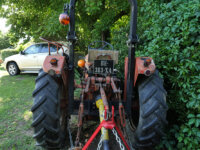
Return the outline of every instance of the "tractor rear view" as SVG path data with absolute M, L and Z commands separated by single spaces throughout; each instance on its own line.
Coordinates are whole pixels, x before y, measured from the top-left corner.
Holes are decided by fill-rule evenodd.
M 129 0 L 131 5 L 130 30 L 129 38 L 126 45 L 129 47 L 128 56 L 125 60 L 124 79 L 122 80 L 117 77 L 118 72 L 114 67 L 118 62 L 118 51 L 115 51 L 112 45 L 104 41 L 96 41 L 91 43 L 88 47 L 88 53 L 84 60 L 78 60 L 78 67 L 76 66 L 77 62 L 74 62 L 74 49 L 77 38 L 75 34 L 75 6 L 76 0 L 71 0 L 70 3 L 65 5 L 64 9 L 64 13 L 60 15 L 59 19 L 62 24 L 69 25 L 69 29 L 67 39 L 69 42 L 69 54 L 63 50 L 63 55 L 51 55 L 50 51 L 44 62 L 43 68 L 39 73 L 36 79 L 35 89 L 33 93 L 34 103 L 32 108 L 33 116 L 33 121 L 32 126 L 34 129 L 34 134 L 33 136 L 36 140 L 36 145 L 41 146 L 47 149 L 59 149 L 63 148 L 80 149 L 84 150 L 89 149 L 92 142 L 98 133 L 101 134 L 97 148 L 107 150 L 111 149 L 109 144 L 110 134 L 112 133 L 116 139 L 120 149 L 148 149 L 152 148 L 159 143 L 163 134 L 163 127 L 167 124 L 166 117 L 166 113 L 168 108 L 166 104 L 166 92 L 163 86 L 163 81 L 160 77 L 152 58 L 148 57 L 135 57 L 135 49 L 138 39 L 136 34 L 137 20 L 137 0 Z M 80 141 L 83 125 L 87 120 L 99 120 L 99 125 L 88 140 L 84 143 Z M 69 123 L 71 115 L 78 115 L 77 126 L 77 132 L 76 137 L 72 137 Z M 62 48 L 62 44 L 48 40 L 49 45 L 56 45 L 57 49 Z M 80 94 L 79 99 L 74 99 L 74 91 L 80 88 Z M 75 68 L 80 75 L 78 83 L 75 79 Z

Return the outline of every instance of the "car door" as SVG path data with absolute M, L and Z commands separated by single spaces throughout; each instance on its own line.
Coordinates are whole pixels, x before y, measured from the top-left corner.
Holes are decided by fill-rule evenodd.
M 41 47 L 38 54 L 37 60 L 37 64 L 38 68 L 42 68 L 44 61 L 47 55 L 48 57 L 49 53 L 48 44 L 47 43 L 43 43 L 42 45 L 41 43 Z M 50 47 L 51 55 L 55 55 L 57 50 L 56 46 L 54 45 L 50 45 Z
M 40 45 L 38 44 L 34 44 L 36 45 L 33 45 L 29 47 L 25 50 L 24 50 L 22 55 L 21 55 L 19 63 L 20 63 L 21 69 L 21 70 L 28 71 L 34 71 L 38 70 L 37 67 L 37 58 L 40 47 Z

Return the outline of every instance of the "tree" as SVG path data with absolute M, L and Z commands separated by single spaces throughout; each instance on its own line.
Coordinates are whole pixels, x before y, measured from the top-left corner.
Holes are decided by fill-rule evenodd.
M 1 31 L 0 32 L 0 50 L 7 48 L 13 45 L 10 44 L 10 43 L 8 35 L 3 35 Z
M 64 40 L 67 34 L 68 27 L 60 25 L 58 19 L 59 14 L 63 12 L 63 6 L 66 1 L 64 0 L 53 1 L 49 0 L 43 1 L 34 0 L 30 1 L 22 0 L 14 1 L 16 0 L 2 0 L 0 5 L 6 5 L 9 7 L 6 9 L 3 7 L 0 8 L 0 15 L 8 19 L 8 24 L 11 24 L 10 34 L 12 42 L 17 42 L 21 38 L 28 39 L 32 37 L 37 41 L 40 36 L 45 37 L 49 39 L 56 40 Z M 82 1 L 78 1 L 76 9 L 76 30 L 79 40 L 78 50 L 84 50 L 90 42 L 96 40 L 101 40 L 99 39 L 110 41 L 110 29 L 114 22 L 118 20 L 122 15 L 129 13 L 129 5 L 127 1 L 115 0 L 110 1 L 108 0 L 101 0 L 97 1 L 89 0 Z

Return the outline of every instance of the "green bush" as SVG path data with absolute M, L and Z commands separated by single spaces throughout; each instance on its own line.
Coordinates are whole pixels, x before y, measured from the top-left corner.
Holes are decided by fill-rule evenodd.
M 12 49 L 4 49 L 6 50 L 1 50 L 1 57 L 4 61 L 5 59 L 5 58 L 15 54 L 18 54 L 20 52 L 18 50 Z
M 27 43 L 23 45 L 23 44 L 16 45 L 18 46 L 14 49 L 5 49 L 0 51 L 0 56 L 4 61 L 5 59 L 5 58 L 15 54 L 17 54 L 21 51 L 33 44 L 35 44 L 31 41 Z
M 12 47 L 11 43 L 10 45 L 9 36 L 5 34 L 4 34 L 0 31 L 0 51 L 6 48 Z
M 169 123 L 166 132 L 167 133 L 158 149 L 165 147 L 168 149 L 199 149 L 200 137 L 200 74 L 199 76 L 200 68 L 200 63 L 199 59 L 200 53 L 200 35 L 199 37 L 200 26 L 199 22 L 200 14 L 199 10 L 200 6 L 199 0 L 192 0 L 188 1 L 178 0 L 171 1 L 145 0 L 139 3 L 138 33 L 140 37 L 140 42 L 137 47 L 136 56 L 149 56 L 153 58 L 156 64 L 156 65 L 164 79 L 164 85 L 168 93 L 167 102 L 169 106 L 168 117 L 168 121 Z M 119 49 L 124 56 L 128 54 L 126 43 L 127 37 L 125 31 L 129 31 L 129 20 L 127 20 L 122 18 L 117 21 L 111 30 L 111 40 L 116 49 Z M 123 25 L 121 20 L 124 20 Z M 119 60 L 123 62 L 125 60 Z

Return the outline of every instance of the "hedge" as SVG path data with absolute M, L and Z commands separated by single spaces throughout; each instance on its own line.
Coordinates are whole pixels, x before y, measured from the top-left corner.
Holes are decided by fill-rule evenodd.
M 163 0 L 145 0 L 139 2 L 138 33 L 140 37 L 140 42 L 137 47 L 137 56 L 149 56 L 153 58 L 164 80 L 164 86 L 168 93 L 167 100 L 169 107 L 168 115 L 167 118 L 169 123 L 166 130 L 166 134 L 158 148 L 159 149 L 164 147 L 168 149 L 178 149 L 182 150 L 193 149 L 199 149 L 200 139 L 200 60 L 200 34 L 199 36 L 200 26 L 199 22 L 200 14 L 200 5 L 199 0 L 192 0 L 188 1 L 180 0 L 169 1 Z M 119 49 L 121 53 L 121 63 L 123 63 L 123 57 L 127 56 L 128 49 L 126 45 L 127 33 L 129 30 L 129 16 L 124 16 L 117 21 L 111 30 L 111 40 L 113 45 L 115 45 L 115 49 Z
M 1 57 L 4 61 L 5 59 L 5 58 L 15 54 L 18 54 L 20 52 L 18 50 L 12 49 L 4 49 L 6 50 L 1 50 Z

